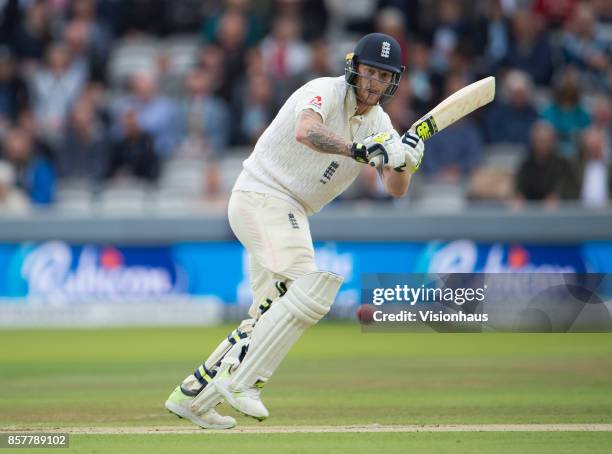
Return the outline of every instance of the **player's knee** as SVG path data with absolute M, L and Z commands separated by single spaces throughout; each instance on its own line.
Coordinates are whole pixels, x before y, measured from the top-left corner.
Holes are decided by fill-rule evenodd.
M 343 281 L 342 277 L 333 273 L 322 271 L 307 274 L 293 282 L 286 295 L 282 300 L 285 307 L 294 317 L 307 325 L 312 325 L 316 323 L 326 315 L 334 301 L 340 287 Z

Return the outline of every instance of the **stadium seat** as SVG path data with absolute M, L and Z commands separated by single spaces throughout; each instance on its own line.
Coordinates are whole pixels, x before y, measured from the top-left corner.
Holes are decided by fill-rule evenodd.
M 55 196 L 54 209 L 62 212 L 81 213 L 87 213 L 93 210 L 93 193 L 89 189 L 72 187 L 61 187 L 56 190 Z
M 236 156 L 232 155 L 223 159 L 218 163 L 221 180 L 221 191 L 228 194 L 230 193 L 238 177 L 242 170 L 242 164 L 246 156 L 240 154 Z
M 165 190 L 176 191 L 183 191 L 183 193 L 200 193 L 202 189 L 204 173 L 206 165 L 204 161 L 193 159 L 173 159 L 165 162 L 160 183 L 160 188 Z
M 188 213 L 193 211 L 200 194 L 199 192 L 191 191 L 193 192 L 185 191 L 179 188 L 162 188 L 157 191 L 151 193 L 151 204 L 157 214 Z
M 517 144 L 503 143 L 488 145 L 485 150 L 485 159 L 484 166 L 489 167 L 513 171 L 515 171 L 526 156 L 527 150 L 525 146 Z
M 147 187 L 136 185 L 118 185 L 109 187 L 100 192 L 95 202 L 96 209 L 105 214 L 137 215 L 141 215 L 150 204 L 150 196 L 147 194 L 151 191 Z
M 421 196 L 415 200 L 413 206 L 420 211 L 429 212 L 449 213 L 462 211 L 466 206 L 466 202 L 464 194 L 464 189 L 461 185 L 449 184 L 430 183 L 424 184 L 420 192 Z
M 156 68 L 158 51 L 156 40 L 148 39 L 125 39 L 113 48 L 109 62 L 109 77 L 111 84 L 117 87 L 125 86 L 126 82 L 131 75 L 140 72 L 154 72 Z
M 184 76 L 195 64 L 199 47 L 199 41 L 197 36 L 185 35 L 180 35 L 166 39 L 160 47 L 160 52 L 165 52 L 170 60 L 170 71 L 175 75 Z

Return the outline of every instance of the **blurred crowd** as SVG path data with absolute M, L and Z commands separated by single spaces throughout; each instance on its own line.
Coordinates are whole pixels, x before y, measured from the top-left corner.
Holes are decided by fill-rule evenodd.
M 484 76 L 496 75 L 498 88 L 495 102 L 428 140 L 422 169 L 415 179 L 415 196 L 439 186 L 453 187 L 468 200 L 519 207 L 526 202 L 541 201 L 551 208 L 568 199 L 596 209 L 608 205 L 612 194 L 611 113 L 612 73 L 612 1 L 603 0 L 169 0 L 1 0 L 0 7 L 0 206 L 3 211 L 21 211 L 55 204 L 59 189 L 74 185 L 96 193 L 116 184 L 139 182 L 157 191 L 172 161 L 203 162 L 201 185 L 190 190 L 201 199 L 223 198 L 228 189 L 222 184 L 223 160 L 253 145 L 290 93 L 309 79 L 343 74 L 344 56 L 361 35 L 375 31 L 386 32 L 400 41 L 406 70 L 396 96 L 385 107 L 398 131 L 406 130 L 417 118 L 454 91 Z M 385 199 L 374 173 L 365 172 L 343 199 Z

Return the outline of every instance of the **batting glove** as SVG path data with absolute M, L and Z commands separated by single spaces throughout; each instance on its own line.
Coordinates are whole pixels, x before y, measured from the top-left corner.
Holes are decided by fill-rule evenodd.
M 379 157 L 382 161 L 383 166 L 387 168 L 393 168 L 400 167 L 405 165 L 405 160 L 404 153 L 397 134 L 383 132 L 383 133 L 374 134 L 365 138 L 362 144 L 359 144 L 364 152 L 357 160 L 363 163 L 370 163 L 374 158 Z
M 404 166 L 411 173 L 416 172 L 420 166 L 424 155 L 425 147 L 423 140 L 414 132 L 408 131 L 401 138 L 401 142 L 403 146 L 404 154 Z

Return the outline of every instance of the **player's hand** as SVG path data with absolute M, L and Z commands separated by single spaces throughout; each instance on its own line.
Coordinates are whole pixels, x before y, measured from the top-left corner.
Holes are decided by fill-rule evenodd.
M 425 147 L 423 140 L 414 132 L 408 131 L 401 138 L 401 142 L 403 146 L 405 159 L 404 166 L 410 173 L 416 172 L 420 166 L 424 155 Z
M 406 165 L 403 151 L 398 135 L 385 132 L 382 133 L 374 134 L 365 138 L 362 144 L 354 144 L 353 149 L 357 146 L 361 151 L 361 155 L 355 158 L 358 162 L 367 163 L 371 163 L 375 158 L 379 157 L 382 161 L 383 166 L 387 168 L 394 168 Z

